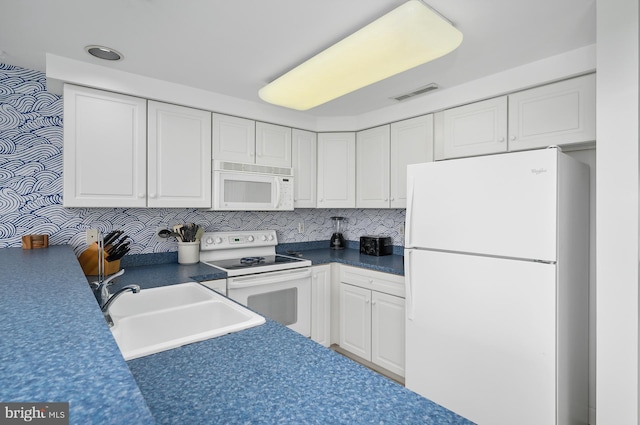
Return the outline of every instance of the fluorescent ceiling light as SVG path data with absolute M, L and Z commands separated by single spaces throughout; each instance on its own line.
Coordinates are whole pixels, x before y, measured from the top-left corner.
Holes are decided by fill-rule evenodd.
M 261 89 L 258 94 L 263 101 L 297 110 L 307 110 L 356 90 L 440 57 L 456 49 L 462 41 L 462 33 L 443 18 L 419 0 L 410 0 L 397 8 L 303 63 L 275 80 Z

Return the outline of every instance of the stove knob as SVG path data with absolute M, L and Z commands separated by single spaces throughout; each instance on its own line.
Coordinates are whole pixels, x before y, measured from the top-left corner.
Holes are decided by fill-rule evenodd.
M 211 237 L 208 237 L 205 241 L 206 244 L 208 245 L 213 244 L 214 241 L 213 240 Z
M 269 235 L 269 241 L 273 241 L 274 240 L 274 236 L 273 235 Z
M 249 242 L 253 242 L 254 241 L 254 237 L 250 235 L 250 237 L 249 235 L 247 239 Z
M 266 235 L 262 235 L 261 237 L 262 241 L 267 241 L 267 237 Z
M 220 237 L 217 237 L 215 240 L 215 244 L 221 244 L 223 241 L 224 240 Z

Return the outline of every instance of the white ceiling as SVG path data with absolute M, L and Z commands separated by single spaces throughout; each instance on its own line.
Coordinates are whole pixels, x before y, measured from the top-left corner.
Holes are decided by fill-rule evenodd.
M 286 71 L 404 2 L 399 0 L 119 0 L 0 0 L 0 62 L 45 71 L 45 52 L 261 103 L 257 95 L 259 88 Z M 462 45 L 453 53 L 305 112 L 318 117 L 357 115 L 394 104 L 390 98 L 434 82 L 446 88 L 527 63 L 595 43 L 595 0 L 427 0 L 428 4 L 449 19 L 465 35 Z M 110 46 L 124 54 L 124 61 L 109 62 L 90 57 L 83 48 L 90 44 Z

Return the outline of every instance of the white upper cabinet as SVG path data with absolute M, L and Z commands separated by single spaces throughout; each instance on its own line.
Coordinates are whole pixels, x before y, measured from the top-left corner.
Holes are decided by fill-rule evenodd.
M 318 133 L 318 147 L 317 152 L 318 156 L 317 207 L 322 208 L 355 208 L 356 148 L 355 133 L 351 132 L 342 132 L 340 133 Z
M 356 208 L 406 208 L 406 168 L 408 164 L 428 162 L 433 161 L 433 114 L 422 116 L 362 131 L 357 133 L 356 144 L 357 163 L 356 192 Z
M 213 147 L 212 158 L 234 162 L 251 163 L 255 163 L 255 121 L 243 118 L 213 113 Z
M 291 168 L 292 164 L 291 129 L 287 127 L 255 121 L 247 119 L 214 113 L 213 118 L 213 159 L 245 163 L 252 163 L 271 166 Z
M 127 96 L 88 88 L 65 85 L 64 94 L 65 119 L 64 136 L 64 206 L 73 207 L 211 207 L 211 113 L 204 111 Z
M 596 104 L 595 73 L 586 76 L 572 79 L 516 93 L 509 96 L 509 151 L 544 147 L 551 145 L 564 145 L 595 141 Z
M 317 163 L 317 134 L 313 132 L 296 129 L 292 129 L 292 161 L 294 177 L 294 208 L 316 208 Z
M 148 207 L 196 207 L 207 208 L 211 207 L 211 112 L 153 101 L 148 101 Z
M 567 146 L 595 141 L 595 123 L 596 111 L 595 94 L 596 90 L 595 75 L 592 74 L 546 85 L 496 98 L 442 111 L 435 114 L 435 159 L 444 159 L 547 147 L 551 145 Z
M 67 207 L 146 207 L 146 163 L 147 159 L 146 150 L 146 100 L 140 98 L 69 85 L 64 85 L 64 172 L 63 205 Z
M 358 132 L 356 136 L 356 208 L 389 208 L 390 138 L 390 125 L 382 126 Z
M 406 208 L 407 197 L 406 192 L 407 188 L 406 175 L 407 165 L 416 163 L 433 162 L 433 126 L 433 113 L 398 122 L 392 123 L 390 129 L 390 198 L 389 207 L 394 208 Z
M 444 159 L 487 154 L 507 151 L 507 97 L 503 96 L 442 111 L 435 114 L 436 125 L 435 138 L 436 147 L 435 154 L 436 159 Z
M 260 122 L 256 122 L 256 164 L 288 168 L 292 168 L 292 132 L 291 128 L 277 125 Z

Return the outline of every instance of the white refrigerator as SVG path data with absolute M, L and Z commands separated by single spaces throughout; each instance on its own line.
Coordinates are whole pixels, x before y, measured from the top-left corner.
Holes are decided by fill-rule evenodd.
M 588 318 L 589 168 L 554 148 L 539 150 L 409 165 L 405 247 L 406 307 L 406 387 L 478 424 L 511 425 L 586 424 L 588 420 Z

